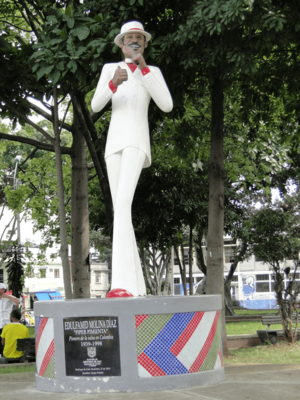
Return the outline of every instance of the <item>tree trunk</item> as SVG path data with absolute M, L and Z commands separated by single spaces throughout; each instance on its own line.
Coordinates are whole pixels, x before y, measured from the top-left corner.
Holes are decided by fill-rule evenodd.
M 188 294 L 193 295 L 193 273 L 192 269 L 193 263 L 192 258 L 193 248 L 192 231 L 192 225 L 190 225 L 189 240 L 189 285 L 190 289 Z
M 225 311 L 225 315 L 233 315 L 235 314 L 232 303 L 231 293 L 230 288 L 231 290 L 231 280 L 225 279 L 224 280 L 224 293 Z
M 183 261 L 181 260 L 179 252 L 178 247 L 173 244 L 174 250 L 175 251 L 178 262 L 179 267 L 182 280 L 183 289 L 184 291 L 184 295 L 187 295 L 186 278 L 186 270 L 185 266 L 184 253 L 183 254 Z M 183 247 L 181 244 L 181 254 L 183 251 Z
M 226 174 L 224 164 L 223 141 L 224 132 L 223 97 L 223 81 L 218 78 L 215 78 L 212 89 L 212 113 L 211 136 L 211 150 L 209 164 L 209 210 L 207 248 L 207 275 L 206 290 L 207 294 L 220 294 L 222 297 L 222 331 L 223 351 L 225 355 L 228 353 L 225 317 L 224 288 L 224 271 L 223 248 L 224 218 L 224 182 Z
M 196 246 L 197 264 L 197 265 L 201 272 L 205 275 L 207 274 L 207 267 L 205 263 L 203 254 L 202 245 L 203 231 L 199 231 L 198 229 L 198 236 L 197 234 L 198 242 L 198 246 Z
M 163 295 L 170 295 L 172 291 L 173 279 L 173 265 L 171 261 L 172 249 L 170 249 L 167 257 L 165 262 L 167 263 L 165 277 L 165 282 L 164 286 Z
M 68 245 L 67 228 L 64 195 L 63 173 L 62 166 L 62 160 L 60 142 L 60 132 L 58 124 L 58 106 L 57 91 L 54 87 L 53 95 L 54 101 L 54 105 L 52 109 L 53 121 L 53 128 L 55 136 L 55 141 L 53 142 L 55 151 L 55 156 L 57 178 L 58 200 L 59 209 L 60 231 L 60 239 L 61 243 L 60 248 L 60 256 L 62 261 L 63 273 L 65 296 L 66 299 L 72 299 L 72 291 L 71 280 L 70 267 L 68 253 Z
M 99 148 L 97 132 L 93 121 L 86 104 L 84 96 L 77 95 L 73 100 L 79 118 L 82 125 L 82 132 L 84 136 L 91 156 L 94 164 L 95 169 L 99 182 L 102 191 L 105 207 L 107 219 L 107 229 L 112 241 L 113 231 L 113 206 L 111 194 L 107 175 L 106 166 L 104 158 L 104 153 L 101 148 Z
M 80 130 L 80 124 L 74 112 L 74 126 L 75 128 L 73 133 L 72 174 L 71 212 L 71 222 L 72 254 L 71 258 L 72 266 L 72 273 L 74 298 L 90 298 L 90 271 L 89 248 L 89 223 L 88 200 L 88 172 L 85 140 Z

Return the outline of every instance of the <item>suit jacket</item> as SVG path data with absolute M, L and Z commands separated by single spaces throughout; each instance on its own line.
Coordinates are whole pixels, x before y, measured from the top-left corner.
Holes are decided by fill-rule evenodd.
M 148 66 L 150 73 L 143 75 L 138 67 L 133 74 L 125 62 L 104 64 L 101 74 L 91 105 L 93 112 L 99 112 L 106 105 L 109 100 L 112 100 L 112 113 L 105 152 L 105 158 L 130 146 L 136 147 L 145 152 L 146 156 L 144 168 L 150 166 L 151 162 L 150 142 L 148 120 L 148 108 L 151 98 L 152 98 L 160 109 L 165 112 L 170 112 L 173 107 L 173 101 L 163 76 L 159 68 L 152 66 Z M 128 80 L 119 85 L 115 93 L 112 92 L 108 85 L 109 81 L 113 78 L 115 71 L 118 66 L 127 70 L 128 76 Z

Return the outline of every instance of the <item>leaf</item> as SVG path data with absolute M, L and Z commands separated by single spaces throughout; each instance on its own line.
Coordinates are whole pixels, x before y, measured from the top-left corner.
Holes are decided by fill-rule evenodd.
M 65 63 L 62 61 L 58 62 L 56 65 L 56 69 L 60 70 L 60 71 L 64 70 L 65 66 Z
M 56 85 L 60 78 L 61 74 L 61 73 L 58 69 L 54 69 L 54 71 L 50 74 L 49 74 L 48 78 L 51 80 L 53 85 Z
M 67 39 L 68 36 L 66 26 L 63 26 L 65 27 L 61 30 L 60 34 L 63 39 Z
M 35 71 L 39 68 L 39 64 L 38 63 L 34 65 L 32 69 L 32 72 L 37 72 Z
M 98 62 L 94 59 L 93 59 L 90 65 L 91 66 L 91 70 L 94 72 L 96 72 L 98 69 Z
M 85 26 L 82 26 L 75 29 L 71 30 L 71 34 L 74 36 L 77 36 L 79 39 L 81 41 L 87 38 L 90 32 L 90 29 Z
M 67 66 L 70 70 L 70 71 L 74 73 L 77 69 L 77 63 L 73 60 L 71 60 L 67 65 Z
M 53 39 L 50 41 L 51 45 L 54 45 L 58 43 L 60 43 L 64 40 L 61 38 L 56 38 L 58 39 Z
M 95 47 L 99 46 L 102 42 L 102 39 L 95 39 L 88 43 L 87 47 Z
M 57 23 L 58 22 L 57 18 L 53 15 L 48 15 L 46 18 L 46 20 L 52 22 Z
M 44 64 L 44 66 L 40 68 L 40 69 L 37 73 L 37 78 L 38 80 L 43 76 L 50 73 L 54 67 L 54 65 L 46 66 Z
M 73 13 L 72 5 L 69 5 L 66 9 L 65 11 L 65 15 L 69 17 L 72 17 Z
M 67 24 L 70 29 L 72 29 L 74 27 L 75 23 L 75 19 L 73 18 L 71 18 L 67 17 Z
M 102 14 L 99 14 L 94 16 L 94 20 L 97 22 L 103 22 L 103 18 Z
M 35 52 L 34 52 L 30 58 L 30 59 L 34 59 L 42 56 L 45 52 L 44 50 L 39 50 Z
M 97 52 L 98 54 L 102 53 L 105 49 L 107 43 L 103 42 L 105 43 L 101 43 L 99 47 L 97 47 Z M 118 47 L 117 48 L 118 50 Z
M 87 48 L 82 46 L 75 52 L 75 57 L 78 58 L 85 52 Z

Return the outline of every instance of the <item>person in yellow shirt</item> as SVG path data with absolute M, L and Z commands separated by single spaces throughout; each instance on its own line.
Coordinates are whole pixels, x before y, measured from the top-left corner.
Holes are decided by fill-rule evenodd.
M 28 328 L 20 322 L 21 318 L 21 314 L 20 310 L 16 308 L 17 309 L 13 309 L 10 315 L 10 319 L 11 323 L 4 326 L 1 336 L 2 344 L 4 348 L 3 354 L 6 359 L 18 359 L 23 356 L 23 351 L 17 351 L 17 339 L 28 338 L 29 335 Z M 11 363 L 15 360 L 10 360 Z

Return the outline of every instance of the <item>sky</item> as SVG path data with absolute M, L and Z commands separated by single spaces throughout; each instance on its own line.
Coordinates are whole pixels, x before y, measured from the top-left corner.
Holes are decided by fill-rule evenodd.
M 42 238 L 41 233 L 39 232 L 34 233 L 33 230 L 33 226 L 31 221 L 30 220 L 26 221 L 25 222 L 24 217 L 20 224 L 20 229 L 21 243 L 23 243 L 28 240 L 28 241 L 33 242 L 37 244 L 41 244 Z M 5 227 L 13 216 L 13 213 L 7 207 L 6 209 L 3 217 L 0 221 L 0 235 L 2 235 L 2 233 Z M 17 233 L 16 233 L 13 238 L 14 240 L 17 239 Z M 21 217 L 22 219 L 22 215 L 21 213 Z

